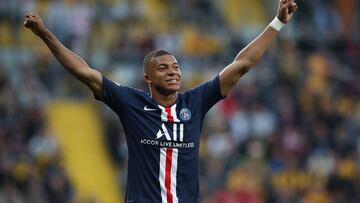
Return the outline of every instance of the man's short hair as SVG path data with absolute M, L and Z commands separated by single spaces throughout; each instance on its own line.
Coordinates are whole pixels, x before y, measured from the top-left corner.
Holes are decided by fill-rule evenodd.
M 147 68 L 150 63 L 152 59 L 152 58 L 165 55 L 172 55 L 171 53 L 165 50 L 161 49 L 156 49 L 158 50 L 154 50 L 150 52 L 144 57 L 143 64 L 143 69 L 144 73 L 147 73 Z

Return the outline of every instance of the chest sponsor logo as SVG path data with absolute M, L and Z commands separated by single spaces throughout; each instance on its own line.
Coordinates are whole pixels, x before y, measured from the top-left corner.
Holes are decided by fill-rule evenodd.
M 158 131 L 156 137 L 156 139 L 159 139 L 163 137 L 163 136 L 169 141 L 178 141 L 183 142 L 183 134 L 184 124 L 173 123 L 173 129 L 172 138 L 170 135 L 164 123 L 163 123 L 161 127 Z
M 140 142 L 142 144 L 157 146 L 163 147 L 184 148 L 192 148 L 195 146 L 194 142 L 184 142 L 184 124 L 178 123 L 173 123 L 173 125 L 172 134 L 169 133 L 169 131 L 164 123 L 163 122 L 161 127 L 158 131 L 156 135 L 155 139 L 141 139 Z

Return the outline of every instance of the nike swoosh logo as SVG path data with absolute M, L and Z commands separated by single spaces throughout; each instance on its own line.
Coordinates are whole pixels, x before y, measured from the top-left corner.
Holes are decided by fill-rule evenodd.
M 144 106 L 144 110 L 147 111 L 156 111 L 157 109 L 148 108 L 147 106 L 148 105 Z

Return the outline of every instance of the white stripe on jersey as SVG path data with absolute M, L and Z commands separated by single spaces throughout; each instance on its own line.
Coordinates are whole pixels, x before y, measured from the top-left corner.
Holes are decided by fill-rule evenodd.
M 161 115 L 161 121 L 166 122 L 168 121 L 167 116 L 167 111 L 166 113 L 165 108 L 160 105 L 158 105 L 161 110 L 162 110 Z
M 177 169 L 178 153 L 178 149 L 174 148 L 173 149 L 172 159 L 171 176 L 171 192 L 173 195 L 173 203 L 178 203 L 177 192 L 176 194 L 177 180 Z
M 167 198 L 165 184 L 165 175 L 166 157 L 166 148 L 161 148 L 160 151 L 160 165 L 159 180 L 161 189 L 161 193 L 162 203 L 167 203 Z
M 174 148 L 160 148 L 160 156 L 159 177 L 162 203 L 178 203 L 178 199 L 176 191 L 177 181 L 178 149 Z M 161 121 L 166 122 L 177 123 L 181 121 L 177 118 L 176 109 L 176 103 L 170 108 L 165 108 L 159 105 L 157 106 L 162 110 L 161 115 Z M 177 141 L 177 124 L 173 124 L 173 141 Z M 168 140 L 171 140 L 170 136 L 167 130 L 163 122 L 162 127 L 162 130 Z M 183 139 L 183 124 L 180 124 L 180 141 L 184 140 Z
M 170 114 L 173 118 L 173 122 L 180 122 L 180 121 L 177 116 L 176 111 L 176 105 L 175 103 L 172 107 L 171 105 Z M 162 110 L 161 115 L 161 121 L 166 122 L 168 122 L 168 113 L 166 112 L 166 108 L 162 107 L 164 106 L 158 105 L 158 107 Z
M 173 118 L 174 121 L 172 122 L 179 122 L 181 121 L 177 118 L 176 109 L 176 105 L 175 103 L 172 107 L 171 105 L 171 114 Z
M 160 167 L 159 178 L 161 194 L 162 203 L 178 203 L 178 199 L 176 191 L 177 183 L 177 176 L 176 178 L 177 171 L 178 151 L 178 149 L 174 148 L 161 148 L 160 151 Z M 171 163 L 170 168 L 166 168 L 168 152 L 171 151 Z M 170 176 L 170 188 L 166 188 L 166 181 L 169 181 L 166 176 L 167 172 Z M 168 196 L 172 196 L 172 202 L 169 202 Z M 171 171 L 166 171 L 169 170 Z

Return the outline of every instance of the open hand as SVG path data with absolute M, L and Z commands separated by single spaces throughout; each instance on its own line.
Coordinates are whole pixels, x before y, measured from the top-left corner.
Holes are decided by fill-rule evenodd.
M 29 29 L 31 29 L 34 34 L 39 35 L 44 31 L 47 29 L 42 20 L 39 14 L 35 11 L 30 11 L 32 12 L 28 12 L 25 16 L 24 22 L 24 26 Z
M 285 24 L 285 23 L 289 22 L 292 17 L 292 16 L 294 13 L 298 8 L 297 4 L 293 1 L 295 0 L 279 0 L 279 4 L 277 17 L 281 22 Z

